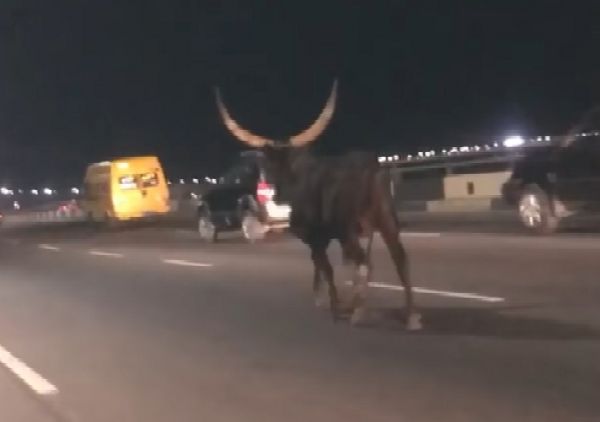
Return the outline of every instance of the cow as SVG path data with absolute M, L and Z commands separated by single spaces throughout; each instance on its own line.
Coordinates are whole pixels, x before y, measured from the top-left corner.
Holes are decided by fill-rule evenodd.
M 215 87 L 216 103 L 221 120 L 235 138 L 250 147 L 262 150 L 267 163 L 274 175 L 275 185 L 284 188 L 290 195 L 291 212 L 289 231 L 309 247 L 313 264 L 313 290 L 318 303 L 319 290 L 323 277 L 328 285 L 330 311 L 335 322 L 340 314 L 338 294 L 334 280 L 334 272 L 327 253 L 328 247 L 333 240 L 338 241 L 342 249 L 344 261 L 354 263 L 353 294 L 351 304 L 351 324 L 357 324 L 364 321 L 367 312 L 366 297 L 372 269 L 370 256 L 374 232 L 379 232 L 386 245 L 401 283 L 404 287 L 407 330 L 418 330 L 422 328 L 420 314 L 415 310 L 407 255 L 399 237 L 400 228 L 389 189 L 389 173 L 381 168 L 376 155 L 353 150 L 342 155 L 325 157 L 312 154 L 309 149 L 309 144 L 319 137 L 328 125 L 334 113 L 337 95 L 338 83 L 335 79 L 328 99 L 320 114 L 310 126 L 301 132 L 282 141 L 270 139 L 253 133 L 240 126 L 232 117 L 225 105 L 219 88 Z M 360 239 L 368 238 L 366 250 L 361 246 Z

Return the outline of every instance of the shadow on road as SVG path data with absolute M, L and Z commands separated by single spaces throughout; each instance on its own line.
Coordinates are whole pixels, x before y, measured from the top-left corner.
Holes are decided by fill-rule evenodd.
M 419 333 L 425 335 L 459 335 L 481 337 L 492 337 L 506 339 L 549 340 L 600 340 L 600 331 L 588 325 L 561 321 L 510 314 L 515 308 L 428 308 L 421 308 L 425 329 Z M 371 310 L 368 326 L 394 330 L 403 329 L 404 314 L 402 309 L 379 308 Z

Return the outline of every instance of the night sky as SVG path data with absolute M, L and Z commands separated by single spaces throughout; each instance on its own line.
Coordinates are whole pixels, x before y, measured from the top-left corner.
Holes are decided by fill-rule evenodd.
M 159 154 L 171 178 L 213 175 L 234 157 L 240 146 L 223 128 L 217 117 L 212 88 L 218 84 L 234 117 L 250 129 L 277 138 L 301 130 L 320 111 L 334 77 L 340 78 L 339 106 L 331 126 L 316 145 L 325 153 L 357 148 L 388 152 L 412 152 L 420 148 L 479 143 L 514 132 L 533 135 L 565 133 L 583 112 L 600 102 L 600 6 L 599 2 L 555 1 L 319 1 L 131 1 L 2 0 L 0 10 L 0 181 L 27 184 L 79 181 L 87 163 L 121 155 Z

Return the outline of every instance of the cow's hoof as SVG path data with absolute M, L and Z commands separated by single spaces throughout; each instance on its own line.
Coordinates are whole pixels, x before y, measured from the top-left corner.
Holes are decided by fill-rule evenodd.
M 417 313 L 413 313 L 408 317 L 407 324 L 407 330 L 410 331 L 418 331 L 423 329 L 423 325 L 421 319 L 421 314 Z
M 363 307 L 359 307 L 354 310 L 351 317 L 350 322 L 353 326 L 355 326 L 359 325 L 365 321 L 367 317 L 367 309 Z
M 317 294 L 314 298 L 315 307 L 319 309 L 325 309 L 329 306 L 327 298 L 323 295 L 321 294 Z

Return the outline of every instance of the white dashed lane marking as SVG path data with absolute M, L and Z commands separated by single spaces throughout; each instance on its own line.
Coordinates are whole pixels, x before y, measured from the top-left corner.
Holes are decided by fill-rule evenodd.
M 474 293 L 438 290 L 414 286 L 412 290 L 416 293 L 436 295 L 446 297 L 473 300 L 492 303 L 504 302 L 506 298 L 482 295 Z M 400 285 L 388 284 L 386 283 L 372 282 L 368 285 L 372 287 L 390 290 L 403 291 L 404 287 Z M 353 281 L 346 281 L 347 284 L 351 285 Z
M 58 393 L 58 389 L 47 380 L 23 362 L 13 355 L 0 344 L 0 363 L 16 376 L 21 379 L 24 383 L 36 393 L 40 395 L 52 395 Z
M 123 254 L 119 253 L 110 252 L 95 250 L 91 250 L 87 253 L 91 254 L 89 255 L 106 257 L 119 258 L 123 258 L 124 256 Z
M 436 238 L 441 237 L 442 234 L 437 232 L 400 232 L 400 238 L 405 237 L 426 238 Z
M 197 267 L 211 267 L 214 265 L 210 263 L 205 263 L 189 261 L 185 260 L 173 259 L 164 259 L 161 261 L 167 264 L 180 266 Z
M 60 251 L 60 249 L 59 247 L 47 244 L 39 244 L 38 246 L 40 249 L 52 251 Z

